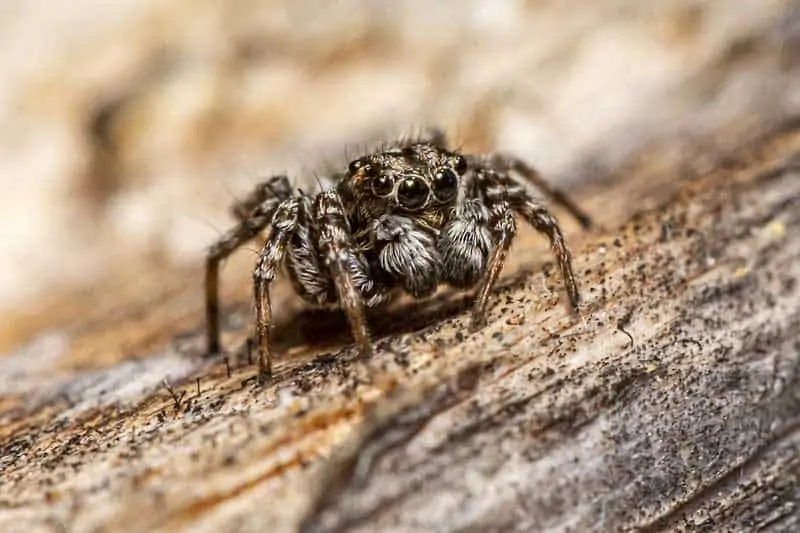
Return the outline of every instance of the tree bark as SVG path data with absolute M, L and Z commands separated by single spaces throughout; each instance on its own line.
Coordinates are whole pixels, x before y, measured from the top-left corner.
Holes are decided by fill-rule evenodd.
M 587 235 L 566 224 L 584 300 L 580 319 L 568 315 L 560 279 L 539 236 L 526 231 L 512 250 L 514 261 L 492 301 L 488 326 L 475 333 L 468 332 L 468 297 L 445 292 L 428 303 L 412 304 L 372 317 L 376 354 L 372 361 L 358 361 L 339 313 L 298 311 L 285 287 L 279 288 L 276 381 L 259 389 L 244 351 L 250 323 L 247 284 L 228 290 L 224 345 L 232 350 L 227 362 L 202 357 L 201 271 L 144 273 L 84 298 L 66 301 L 43 322 L 35 339 L 0 360 L 0 470 L 0 529 L 7 531 L 487 531 L 795 531 L 800 529 L 800 202 L 800 122 L 794 121 L 722 151 L 704 146 L 687 160 L 668 150 L 643 153 L 603 184 L 577 190 L 579 199 L 607 228 Z

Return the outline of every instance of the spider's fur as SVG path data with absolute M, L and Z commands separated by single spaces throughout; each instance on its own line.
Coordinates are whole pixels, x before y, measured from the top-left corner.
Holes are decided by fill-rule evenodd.
M 497 154 L 485 156 L 462 155 L 447 148 L 443 134 L 434 131 L 429 139 L 409 140 L 386 146 L 351 162 L 345 172 L 334 176 L 335 187 L 312 196 L 293 191 L 286 176 L 276 176 L 261 184 L 232 209 L 239 223 L 208 250 L 205 285 L 208 351 L 219 352 L 218 264 L 235 250 L 267 229 L 267 237 L 254 271 L 255 341 L 259 354 L 259 381 L 263 383 L 271 374 L 270 326 L 272 322 L 269 287 L 283 264 L 295 289 L 306 300 L 317 305 L 337 304 L 345 311 L 361 355 L 367 357 L 372 351 L 363 309 L 387 302 L 399 289 L 418 299 L 432 294 L 441 283 L 460 288 L 478 287 L 472 318 L 473 329 L 485 322 L 487 301 L 503 265 L 516 232 L 516 214 L 548 237 L 564 280 L 570 304 L 575 311 L 580 300 L 571 265 L 570 255 L 556 220 L 543 205 L 526 191 L 524 180 L 536 185 L 555 201 L 564 205 L 586 228 L 592 222 L 561 192 L 550 187 L 535 170 L 517 158 Z

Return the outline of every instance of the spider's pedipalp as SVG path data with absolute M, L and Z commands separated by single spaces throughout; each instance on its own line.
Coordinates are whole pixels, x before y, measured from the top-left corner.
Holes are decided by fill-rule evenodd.
M 377 253 L 377 263 L 381 270 L 398 284 L 409 294 L 416 298 L 420 298 L 430 295 L 436 288 L 439 282 L 441 261 L 434 245 L 435 237 L 430 231 L 417 223 L 413 218 L 403 215 L 386 215 L 375 221 L 372 229 L 377 247 L 381 250 Z
M 455 207 L 452 218 L 441 230 L 436 245 L 442 260 L 442 275 L 444 280 L 451 285 L 460 288 L 469 288 L 475 285 L 482 276 L 485 270 L 488 257 L 493 247 L 492 236 L 488 226 L 489 222 L 489 214 L 485 204 L 480 198 L 467 198 Z

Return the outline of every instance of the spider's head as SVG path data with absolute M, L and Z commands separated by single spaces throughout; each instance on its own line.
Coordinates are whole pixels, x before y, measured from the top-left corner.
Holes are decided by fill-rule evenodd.
M 431 206 L 448 206 L 454 203 L 458 194 L 461 178 L 467 171 L 467 161 L 460 155 L 426 143 L 419 143 L 407 146 L 399 150 L 389 150 L 372 154 L 352 162 L 349 167 L 349 172 L 374 199 L 385 201 L 386 205 L 404 212 L 420 212 Z

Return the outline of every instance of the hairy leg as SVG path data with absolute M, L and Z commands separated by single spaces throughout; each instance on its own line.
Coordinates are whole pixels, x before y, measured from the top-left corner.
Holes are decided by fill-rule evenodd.
M 489 204 L 490 213 L 489 226 L 495 244 L 477 293 L 472 315 L 471 327 L 474 331 L 486 324 L 486 307 L 493 288 L 505 264 L 506 259 L 517 230 L 513 212 L 507 201 L 495 201 Z
M 283 175 L 278 175 L 272 177 L 265 181 L 260 183 L 243 199 L 234 203 L 231 207 L 230 212 L 237 220 L 242 221 L 246 220 L 257 208 L 269 200 L 276 206 L 279 201 L 293 197 L 291 186 L 287 176 Z
M 580 301 L 579 293 L 572 267 L 571 256 L 557 221 L 541 203 L 526 194 L 527 198 L 521 199 L 514 204 L 514 209 L 539 232 L 547 236 L 561 272 L 572 311 L 577 314 Z
M 291 239 L 286 258 L 287 271 L 296 291 L 308 302 L 318 305 L 323 305 L 337 302 L 338 296 L 334 283 L 316 247 L 315 240 L 318 230 L 312 226 L 313 210 L 310 197 L 301 194 L 300 201 L 299 224 L 295 233 Z M 365 260 L 360 252 L 354 251 L 355 259 L 347 264 L 353 281 L 367 307 L 376 306 L 388 300 L 390 295 L 387 289 L 379 283 L 371 276 Z
M 259 255 L 259 259 L 253 273 L 253 279 L 254 287 L 253 292 L 255 317 L 254 340 L 258 350 L 258 357 L 259 369 L 258 380 L 261 385 L 271 377 L 271 347 L 270 336 L 272 321 L 271 305 L 269 291 L 269 285 L 275 278 L 285 254 L 289 241 L 296 230 L 298 225 L 298 200 L 293 199 L 283 201 L 277 207 L 270 223 L 271 231 Z
M 594 225 L 591 217 L 582 210 L 566 193 L 547 182 L 536 169 L 517 157 L 504 154 L 492 154 L 488 160 L 488 166 L 497 169 L 502 169 L 515 172 L 521 176 L 540 190 L 554 202 L 563 206 L 579 223 L 585 229 L 590 229 Z
M 217 354 L 220 350 L 219 309 L 219 264 L 245 243 L 254 238 L 266 228 L 272 219 L 273 213 L 280 200 L 285 199 L 265 194 L 269 191 L 291 194 L 288 188 L 288 180 L 281 176 L 272 179 L 265 183 L 258 186 L 248 197 L 245 202 L 255 203 L 256 199 L 262 200 L 255 206 L 243 203 L 238 204 L 240 208 L 234 207 L 234 212 L 243 213 L 239 223 L 225 234 L 209 248 L 206 259 L 205 282 L 206 326 L 207 330 L 207 350 L 209 354 Z M 285 189 L 282 184 L 286 185 Z
M 478 327 L 485 318 L 485 309 L 489 294 L 502 268 L 516 232 L 516 225 L 513 219 L 514 212 L 518 213 L 539 232 L 547 236 L 562 275 L 572 311 L 577 313 L 579 302 L 579 293 L 572 268 L 571 257 L 557 221 L 542 203 L 528 194 L 523 185 L 511 177 L 505 170 L 492 167 L 488 165 L 476 167 L 473 180 L 468 189 L 471 194 L 479 196 L 490 211 L 490 226 L 495 244 L 483 282 L 479 290 L 473 314 L 473 326 Z
M 320 258 L 326 267 L 336 290 L 339 302 L 347 317 L 360 354 L 365 359 L 373 354 L 364 313 L 364 302 L 356 281 L 359 276 L 369 280 L 355 247 L 340 198 L 335 191 L 327 191 L 319 194 L 314 201 L 314 217 L 319 229 L 317 249 Z

